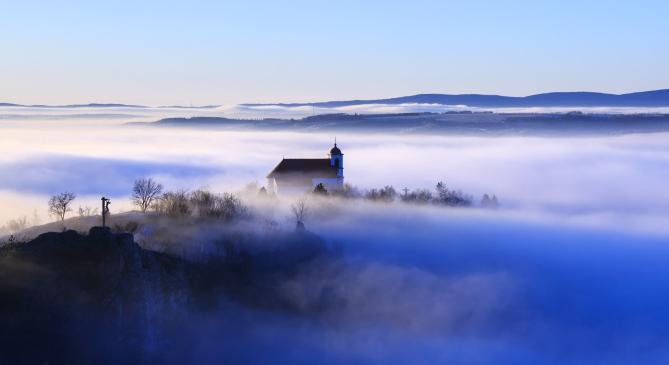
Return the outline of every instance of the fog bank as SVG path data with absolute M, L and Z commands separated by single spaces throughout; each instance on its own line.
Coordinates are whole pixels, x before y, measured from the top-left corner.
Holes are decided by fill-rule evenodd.
M 484 193 L 495 194 L 502 204 L 497 210 L 330 199 L 308 198 L 307 229 L 323 238 L 333 254 L 298 267 L 273 289 L 293 310 L 258 309 L 224 295 L 212 310 L 188 312 L 175 333 L 161 332 L 147 350 L 165 353 L 173 363 L 211 363 L 222 359 L 247 363 L 420 363 L 447 362 L 477 364 L 512 363 L 557 364 L 664 364 L 667 360 L 669 285 L 668 206 L 669 150 L 666 133 L 595 137 L 536 137 L 418 136 L 348 133 L 335 136 L 343 153 L 346 181 L 362 189 L 386 186 L 432 189 L 438 180 L 479 198 Z M 0 164 L 0 223 L 24 215 L 47 223 L 46 203 L 50 195 L 69 190 L 79 195 L 72 206 L 97 206 L 101 195 L 112 197 L 112 217 L 133 208 L 129 197 L 134 179 L 148 176 L 162 182 L 168 190 L 206 187 L 217 192 L 236 192 L 254 180 L 264 185 L 264 175 L 284 157 L 325 157 L 335 137 L 325 133 L 298 133 L 126 127 L 78 120 L 63 124 L 12 121 L 1 125 Z M 241 195 L 253 213 L 253 219 L 234 225 L 195 226 L 191 221 L 146 224 L 134 236 L 150 249 L 167 251 L 181 247 L 206 255 L 216 240 L 251 236 L 270 237 L 271 230 L 290 232 L 296 227 L 289 210 L 293 196 L 266 200 Z

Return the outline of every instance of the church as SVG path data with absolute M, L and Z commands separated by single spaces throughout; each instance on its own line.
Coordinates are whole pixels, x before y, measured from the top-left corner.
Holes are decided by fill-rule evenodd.
M 267 176 L 267 185 L 269 190 L 275 193 L 303 193 L 309 191 L 313 191 L 318 184 L 323 184 L 326 190 L 331 191 L 341 191 L 343 187 L 344 176 L 343 175 L 343 155 L 336 142 L 329 153 L 328 158 L 312 159 L 282 159 L 279 163 Z

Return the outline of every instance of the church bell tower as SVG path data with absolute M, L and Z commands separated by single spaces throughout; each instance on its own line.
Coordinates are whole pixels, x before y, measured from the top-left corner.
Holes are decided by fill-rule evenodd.
M 337 146 L 336 140 L 335 138 L 335 143 L 333 148 L 331 149 L 329 154 L 330 158 L 330 166 L 337 169 L 337 177 L 339 178 L 343 178 L 343 154 L 339 148 Z

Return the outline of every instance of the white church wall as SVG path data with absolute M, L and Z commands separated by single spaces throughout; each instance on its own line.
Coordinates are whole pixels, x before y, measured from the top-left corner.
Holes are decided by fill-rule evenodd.
M 268 191 L 276 194 L 278 191 L 277 182 L 276 184 L 276 179 L 272 178 L 267 178 L 267 189 Z
M 343 178 L 343 155 L 331 155 L 330 158 L 330 166 L 334 167 L 335 165 L 335 161 L 338 161 L 338 171 L 337 173 L 338 177 Z
M 339 191 L 343 190 L 343 178 L 316 178 L 312 179 L 312 188 L 314 188 L 320 183 L 322 183 L 328 191 Z

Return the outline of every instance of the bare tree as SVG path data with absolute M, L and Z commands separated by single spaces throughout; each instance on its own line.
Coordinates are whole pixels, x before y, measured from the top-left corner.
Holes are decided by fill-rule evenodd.
M 87 206 L 83 207 L 79 206 L 78 211 L 78 213 L 80 217 L 84 217 L 93 216 L 98 214 L 98 208 L 93 208 L 89 206 Z
M 431 202 L 433 198 L 432 194 L 429 190 L 423 189 L 417 189 L 410 191 L 405 187 L 405 193 L 401 196 L 401 200 L 406 203 L 425 204 Z
M 76 198 L 75 194 L 68 192 L 63 192 L 65 193 L 58 194 L 51 197 L 48 204 L 49 206 L 49 212 L 59 218 L 63 222 L 67 212 L 71 211 L 70 203 Z
M 366 192 L 365 197 L 366 199 L 371 200 L 377 201 L 392 202 L 397 195 L 397 193 L 393 186 L 385 186 L 384 188 L 378 189 L 372 189 Z
M 189 193 L 185 190 L 179 190 L 172 192 L 168 191 L 159 197 L 153 207 L 157 213 L 164 214 L 176 218 L 190 217 L 193 212 L 189 200 Z
M 201 218 L 216 218 L 231 221 L 248 215 L 248 208 L 242 204 L 241 200 L 236 196 L 230 193 L 216 194 L 204 189 L 199 189 L 190 193 L 188 197 L 189 203 L 191 207 L 191 214 L 195 215 Z
M 9 232 L 14 234 L 27 228 L 27 218 L 28 217 L 24 216 L 16 219 L 11 220 L 7 222 L 6 226 L 9 231 Z
M 33 213 L 32 222 L 31 222 L 33 226 L 36 226 L 40 224 L 41 223 L 41 219 L 39 214 L 37 210 L 38 209 L 34 209 Z
M 298 199 L 291 207 L 291 211 L 295 217 L 296 223 L 296 228 L 304 228 L 304 220 L 308 214 L 308 210 L 305 199 Z
M 135 205 L 139 206 L 140 210 L 144 213 L 149 208 L 154 200 L 156 200 L 163 190 L 163 186 L 159 183 L 150 178 L 143 178 L 135 180 L 133 190 L 132 198 Z

